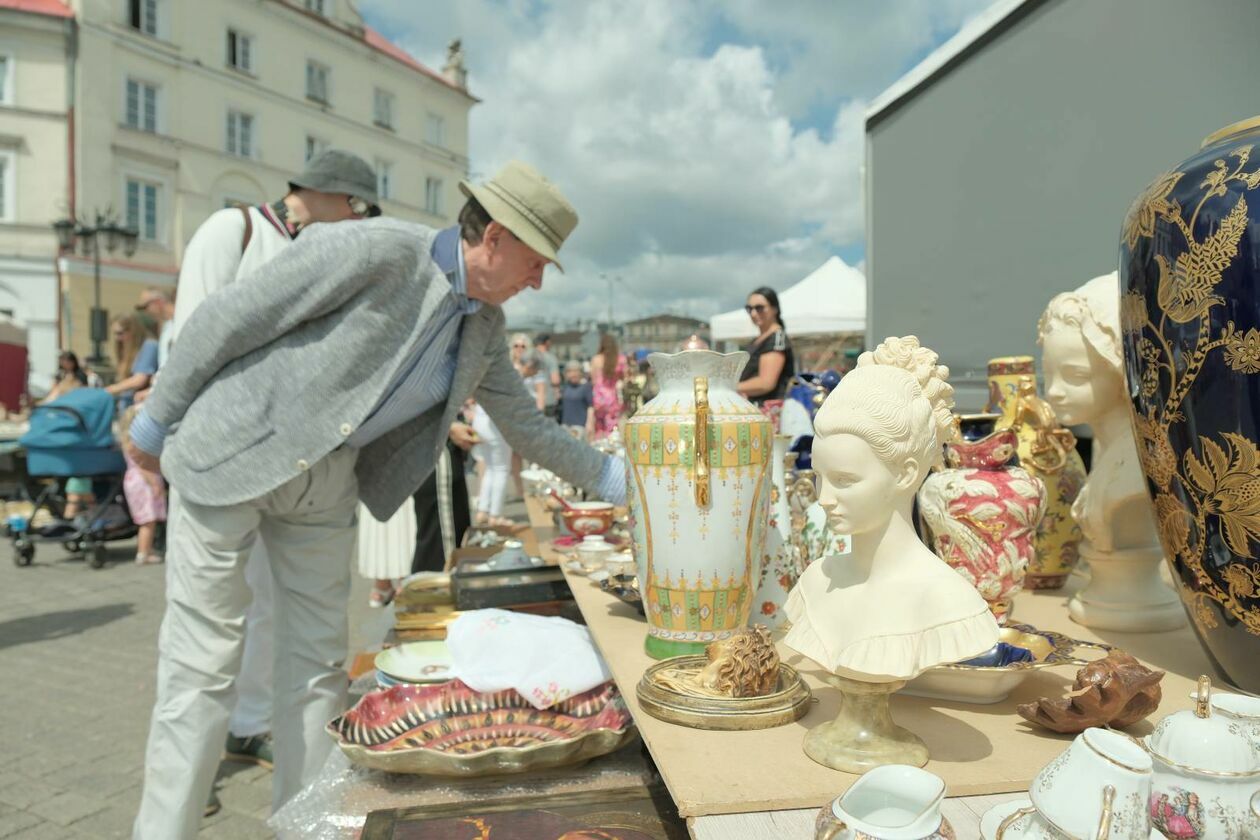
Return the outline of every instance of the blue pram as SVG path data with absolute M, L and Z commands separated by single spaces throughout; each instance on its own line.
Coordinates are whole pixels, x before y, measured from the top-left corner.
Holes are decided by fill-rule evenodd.
M 81 387 L 50 403 L 37 406 L 32 410 L 29 431 L 17 441 L 25 449 L 27 474 L 30 478 L 54 480 L 45 484 L 34 499 L 31 517 L 22 522 L 10 521 L 7 526 L 13 542 L 14 562 L 21 567 L 33 561 L 36 542 L 59 542 L 72 552 L 84 554 L 92 568 L 102 568 L 105 556 L 104 542 L 133 538 L 137 530 L 127 508 L 122 485 L 127 464 L 113 435 L 114 397 L 102 389 Z M 70 521 L 58 517 L 64 506 L 64 479 L 83 477 L 92 479 L 95 504 Z M 40 509 L 46 509 L 55 517 L 52 523 L 39 528 L 30 526 Z

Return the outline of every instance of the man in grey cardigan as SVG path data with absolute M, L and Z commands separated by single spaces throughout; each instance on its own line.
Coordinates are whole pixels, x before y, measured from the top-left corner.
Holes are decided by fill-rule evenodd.
M 331 746 L 322 726 L 345 708 L 346 607 L 358 500 L 378 519 L 387 520 L 430 473 L 460 406 L 471 395 L 486 409 L 515 451 L 611 501 L 625 500 L 624 465 L 574 440 L 535 409 L 507 355 L 501 304 L 526 288 L 541 288 L 543 271 L 577 223 L 577 214 L 556 187 L 527 165 L 513 161 L 485 185 L 460 184 L 468 199 L 457 227 L 440 231 L 383 217 L 346 225 L 314 225 L 250 279 L 212 294 L 190 318 L 155 390 L 131 426 L 132 456 L 144 466 L 159 466 L 184 500 L 172 529 L 166 611 L 159 640 L 158 690 L 146 758 L 144 793 L 134 832 L 135 838 L 192 838 L 210 788 L 228 723 L 248 595 L 241 569 L 253 543 L 260 537 L 268 549 L 276 585 L 275 808 L 316 776 Z

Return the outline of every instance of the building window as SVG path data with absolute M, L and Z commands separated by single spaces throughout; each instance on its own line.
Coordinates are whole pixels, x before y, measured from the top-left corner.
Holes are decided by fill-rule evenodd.
M 129 78 L 126 80 L 125 124 L 131 128 L 152 133 L 157 133 L 158 88 L 153 85 Z
M 227 32 L 227 63 L 229 67 L 248 73 L 253 73 L 253 65 L 252 60 L 253 50 L 252 37 L 230 28 Z
M 147 241 L 158 241 L 158 206 L 159 186 L 154 183 L 129 178 L 126 182 L 126 223 L 128 227 L 138 231 L 140 239 Z
M 322 16 L 326 14 L 326 5 L 325 0 L 304 0 L 304 4 L 306 9 Z
M 227 117 L 227 127 L 226 150 L 229 154 L 245 157 L 252 157 L 254 153 L 254 116 L 236 111 L 229 111 Z
M 377 159 L 376 164 L 377 186 L 377 191 L 379 199 L 388 199 L 392 198 L 392 163 Z
M 310 135 L 306 135 L 304 161 L 310 161 L 314 156 L 328 149 L 328 142 Z
M 390 129 L 394 128 L 393 114 L 394 110 L 394 95 L 377 87 L 374 92 L 374 123 L 378 126 Z
M 329 101 L 328 92 L 330 71 L 328 67 L 313 61 L 308 61 L 306 67 L 306 97 L 326 105 Z
M 130 8 L 129 23 L 135 29 L 156 38 L 158 31 L 158 0 L 129 0 Z
M 13 221 L 15 214 L 15 174 L 16 154 L 11 151 L 0 151 L 0 220 L 7 221 Z
M 10 56 L 4 55 L 0 55 L 0 104 L 13 104 L 12 77 L 13 62 Z
M 443 203 L 442 199 L 443 189 L 443 183 L 441 179 L 430 177 L 426 177 L 425 186 L 425 210 L 434 215 L 441 215 L 443 212 Z
M 434 146 L 445 147 L 444 118 L 436 113 L 428 112 L 426 120 L 426 141 Z

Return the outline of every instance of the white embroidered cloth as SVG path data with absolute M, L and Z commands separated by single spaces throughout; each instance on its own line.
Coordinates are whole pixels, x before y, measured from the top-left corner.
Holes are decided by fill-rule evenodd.
M 446 643 L 454 664 L 452 674 L 477 692 L 492 692 L 513 688 L 536 708 L 543 709 L 595 687 L 612 678 L 604 661 L 597 651 L 587 628 L 564 618 L 538 616 L 495 609 L 483 609 L 461 614 L 448 628 Z

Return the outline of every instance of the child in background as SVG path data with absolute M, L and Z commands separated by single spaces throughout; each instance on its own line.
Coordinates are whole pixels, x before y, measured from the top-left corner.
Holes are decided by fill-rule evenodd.
M 166 493 L 162 478 L 157 474 L 141 469 L 127 454 L 130 425 L 138 409 L 134 405 L 125 411 L 120 422 L 120 437 L 127 465 L 124 481 L 124 491 L 132 520 L 138 527 L 136 564 L 141 565 L 162 563 L 164 558 L 154 547 L 157 522 L 166 522 Z

